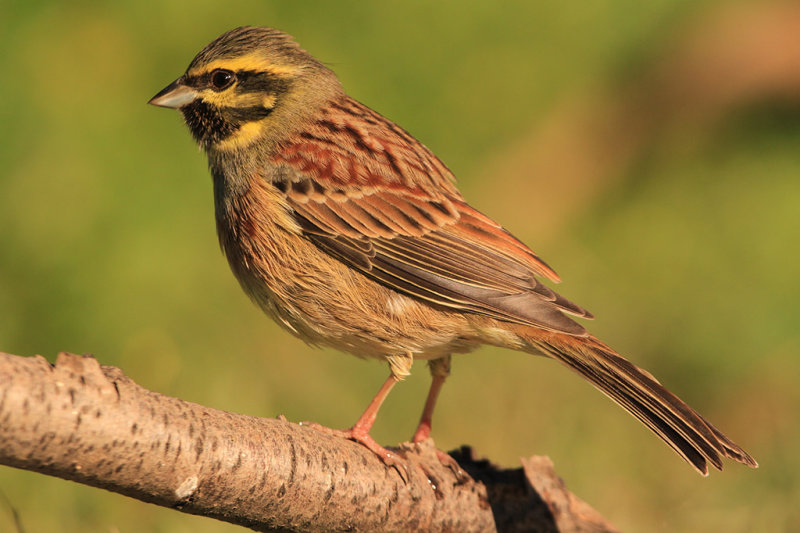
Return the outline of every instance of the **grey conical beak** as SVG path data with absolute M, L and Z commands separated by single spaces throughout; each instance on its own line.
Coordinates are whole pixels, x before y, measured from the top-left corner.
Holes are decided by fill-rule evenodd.
M 184 77 L 180 77 L 162 90 L 152 98 L 147 103 L 157 106 L 176 109 L 180 108 L 192 102 L 197 99 L 198 93 L 193 89 L 183 84 Z

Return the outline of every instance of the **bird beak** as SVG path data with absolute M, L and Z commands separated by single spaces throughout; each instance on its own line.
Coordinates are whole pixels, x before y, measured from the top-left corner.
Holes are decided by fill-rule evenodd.
M 183 77 L 180 77 L 162 90 L 152 98 L 147 103 L 157 106 L 175 109 L 180 108 L 196 100 L 199 95 L 195 90 L 183 84 Z

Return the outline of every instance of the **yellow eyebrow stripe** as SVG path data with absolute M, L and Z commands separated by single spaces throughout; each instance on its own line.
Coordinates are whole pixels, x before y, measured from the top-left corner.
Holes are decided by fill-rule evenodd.
M 296 74 L 303 68 L 299 66 L 277 65 L 270 61 L 258 52 L 232 58 L 217 59 L 198 68 L 191 69 L 187 73 L 188 76 L 198 76 L 216 69 L 224 69 L 235 71 L 250 70 L 260 72 L 268 72 L 280 76 L 291 76 Z

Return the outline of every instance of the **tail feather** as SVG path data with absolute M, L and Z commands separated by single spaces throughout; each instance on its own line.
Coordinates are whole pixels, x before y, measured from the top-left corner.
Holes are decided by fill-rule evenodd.
M 556 359 L 584 377 L 601 391 L 624 408 L 662 439 L 685 460 L 704 476 L 708 474 L 707 462 L 722 471 L 722 457 L 727 457 L 751 467 L 757 467 L 756 461 L 742 449 L 676 396 L 661 385 L 652 375 L 629 362 L 598 340 L 591 336 L 579 337 L 526 328 L 522 336 L 533 350 Z

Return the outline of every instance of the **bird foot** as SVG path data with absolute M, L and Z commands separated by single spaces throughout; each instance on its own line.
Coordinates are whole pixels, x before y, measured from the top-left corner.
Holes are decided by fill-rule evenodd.
M 367 431 L 357 426 L 347 429 L 333 429 L 314 422 L 300 422 L 300 426 L 305 426 L 325 434 L 354 441 L 362 445 L 374 453 L 387 466 L 395 469 L 406 484 L 409 480 L 409 471 L 407 461 L 396 452 L 387 449 L 379 444 L 371 437 Z
M 436 449 L 436 454 L 441 464 L 451 470 L 459 483 L 462 483 L 469 479 L 469 475 L 463 470 L 454 458 L 442 450 Z
M 470 479 L 468 474 L 463 470 L 455 459 L 447 453 L 435 447 L 434 440 L 427 435 L 420 439 L 418 439 L 419 434 L 416 434 L 412 440 L 412 444 L 418 446 L 431 445 L 436 456 L 441 465 L 449 469 L 454 475 L 458 483 L 460 484 Z

